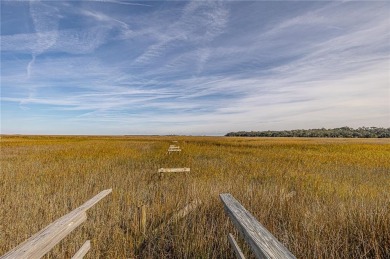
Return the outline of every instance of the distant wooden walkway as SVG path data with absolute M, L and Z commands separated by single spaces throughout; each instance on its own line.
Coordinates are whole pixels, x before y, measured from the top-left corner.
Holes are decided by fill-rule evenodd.
M 170 154 L 172 152 L 181 152 L 181 148 L 178 146 L 174 145 L 170 145 L 168 149 L 168 153 Z
M 159 168 L 158 170 L 158 174 L 159 172 L 160 176 L 163 176 L 164 173 L 188 173 L 190 172 L 190 168 L 180 168 L 174 167 L 176 168 Z M 176 145 L 171 144 L 168 149 L 168 154 L 170 154 L 172 152 L 180 152 L 182 151 L 180 147 Z M 172 141 L 173 143 L 177 143 L 177 141 Z

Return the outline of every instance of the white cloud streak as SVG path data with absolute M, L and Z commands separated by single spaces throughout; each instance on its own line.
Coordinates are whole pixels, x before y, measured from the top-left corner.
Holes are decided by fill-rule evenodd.
M 198 44 L 207 43 L 223 32 L 228 18 L 228 12 L 222 1 L 190 1 L 185 7 L 178 21 L 170 25 L 160 33 L 158 33 L 158 42 L 152 45 L 141 55 L 135 60 L 135 64 L 139 63 L 144 64 L 162 55 L 162 53 L 183 43 Z
M 148 127 L 159 128 L 159 132 L 151 130 L 144 133 L 178 134 L 223 134 L 227 131 L 295 128 L 351 126 L 390 126 L 389 60 L 390 48 L 390 21 L 387 15 L 390 7 L 385 1 L 374 4 L 331 2 L 318 5 L 284 16 L 264 26 L 254 26 L 266 21 L 259 17 L 255 20 L 248 14 L 255 14 L 259 4 L 247 8 L 244 1 L 241 6 L 234 2 L 192 1 L 174 9 L 155 12 L 151 4 L 144 13 L 137 13 L 134 17 L 105 12 L 105 10 L 85 5 L 70 12 L 89 25 L 78 28 L 60 28 L 59 21 L 64 14 L 55 7 L 32 3 L 31 14 L 36 32 L 32 33 L 1 36 L 2 53 L 30 53 L 32 57 L 27 64 L 28 79 L 24 79 L 15 62 L 15 70 L 11 65 L 2 76 L 2 84 L 6 86 L 2 96 L 2 102 L 18 104 L 31 113 L 38 104 L 55 111 L 63 112 L 72 111 L 77 113 L 66 118 L 70 122 L 89 125 L 99 122 L 112 122 L 119 126 L 108 129 L 118 134 L 131 132 L 140 133 Z M 17 92 L 18 86 L 20 90 L 30 89 L 29 95 L 22 91 Z M 107 48 L 112 43 L 118 50 Z M 57 59 L 57 53 L 65 56 Z

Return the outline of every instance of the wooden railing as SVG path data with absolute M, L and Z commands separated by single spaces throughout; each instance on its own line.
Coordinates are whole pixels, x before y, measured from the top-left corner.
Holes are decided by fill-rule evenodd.
M 23 258 L 27 258 L 31 259 L 40 258 L 48 252 L 72 231 L 87 219 L 86 211 L 93 206 L 107 195 L 112 192 L 112 188 L 101 192 L 89 200 L 79 207 L 62 217 L 58 219 L 10 251 L 1 257 L 0 259 Z M 72 258 L 82 258 L 87 253 L 90 248 L 90 242 L 88 239 L 84 244 Z
M 250 247 L 256 258 L 289 259 L 297 258 L 282 244 L 249 212 L 230 194 L 220 194 L 220 197 L 224 205 L 225 211 L 230 218 L 233 224 L 238 230 Z M 236 253 L 237 258 L 245 258 L 241 250 L 234 239 L 233 235 L 229 233 L 228 237 L 229 241 Z

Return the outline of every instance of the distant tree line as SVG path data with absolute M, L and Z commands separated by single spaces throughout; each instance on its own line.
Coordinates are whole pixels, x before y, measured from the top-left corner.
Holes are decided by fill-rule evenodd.
M 360 127 L 356 129 L 348 127 L 340 127 L 342 128 L 327 129 L 323 128 L 319 129 L 299 129 L 295 130 L 273 131 L 247 131 L 230 132 L 225 135 L 226 136 L 255 137 L 311 137 L 334 138 L 390 138 L 390 128 L 366 127 Z

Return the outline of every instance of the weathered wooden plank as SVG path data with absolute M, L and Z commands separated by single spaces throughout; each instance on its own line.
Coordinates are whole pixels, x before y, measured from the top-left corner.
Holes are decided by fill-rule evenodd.
M 13 250 L 4 255 L 0 258 L 4 259 L 17 258 L 40 258 L 48 252 L 59 242 L 64 238 L 72 231 L 76 228 L 87 219 L 85 212 L 83 213 L 71 213 L 71 215 L 68 214 L 59 219 L 34 235 L 29 239 L 22 243 Z
M 158 173 L 168 173 L 170 172 L 175 173 L 186 172 L 190 172 L 190 168 L 160 168 L 159 170 L 158 168 Z
M 162 223 L 156 228 L 151 232 L 155 233 L 161 229 L 165 226 L 171 224 L 172 222 L 176 222 L 181 219 L 186 217 L 189 213 L 193 211 L 199 206 L 202 204 L 201 200 L 197 199 L 196 199 L 175 213 L 166 221 Z
M 202 204 L 201 200 L 197 199 L 189 203 L 184 207 L 172 215 L 172 216 L 168 221 L 167 223 L 169 224 L 172 222 L 178 221 L 178 220 L 183 218 L 187 216 L 191 211 L 195 210 L 198 206 Z
M 83 245 L 75 254 L 71 259 L 82 259 L 90 249 L 91 246 L 90 241 L 91 240 L 87 240 Z
M 262 224 L 258 222 L 254 216 L 250 213 L 230 194 L 220 194 L 220 197 L 224 205 L 225 211 L 232 221 L 232 222 L 239 231 L 250 246 L 252 250 L 257 258 L 271 258 L 275 259 L 296 258 L 293 254 L 270 233 Z
M 18 258 L 40 258 L 53 248 L 58 243 L 72 231 L 85 221 L 87 217 L 85 212 L 112 191 L 112 188 L 101 192 L 89 200 L 79 207 L 50 224 L 40 231 L 35 234 L 1 257 L 1 259 Z
M 230 243 L 235 252 L 237 258 L 240 259 L 245 259 L 245 257 L 242 251 L 238 245 L 236 241 L 231 233 L 229 233 L 228 236 L 229 243 Z
M 179 149 L 168 149 L 168 152 L 180 152 L 183 150 Z
M 85 211 L 89 209 L 97 203 L 106 196 L 112 192 L 112 189 L 108 189 L 103 191 L 102 191 L 98 194 L 92 198 L 76 209 L 74 210 L 77 211 Z

